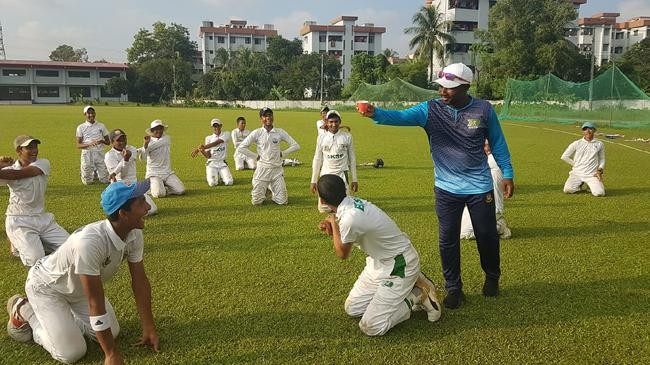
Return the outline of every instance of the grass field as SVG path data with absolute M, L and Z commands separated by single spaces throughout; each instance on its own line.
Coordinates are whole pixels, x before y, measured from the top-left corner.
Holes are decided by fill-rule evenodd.
M 151 120 L 161 118 L 170 125 L 173 167 L 188 189 L 186 196 L 158 199 L 159 215 L 149 218 L 145 230 L 145 265 L 153 287 L 154 311 L 163 349 L 158 355 L 145 348 L 132 348 L 140 332 L 126 265 L 105 289 L 121 322 L 120 348 L 129 364 L 339 363 L 544 364 L 650 364 L 650 173 L 650 145 L 616 140 L 606 142 L 607 165 L 605 170 L 606 198 L 595 198 L 588 194 L 564 195 L 561 190 L 570 168 L 558 157 L 580 131 L 575 126 L 504 122 L 503 127 L 513 156 L 516 189 L 514 197 L 506 202 L 506 215 L 514 237 L 502 243 L 501 297 L 486 300 L 481 294 L 483 278 L 474 241 L 463 241 L 462 264 L 467 303 L 456 311 L 446 310 L 439 323 L 430 323 L 421 311 L 380 338 L 367 338 L 344 312 L 343 301 L 364 264 L 364 254 L 356 250 L 347 262 L 334 257 L 329 239 L 317 231 L 316 199 L 309 191 L 310 164 L 317 134 L 314 125 L 318 113 L 275 111 L 276 126 L 286 129 L 303 147 L 294 155 L 305 164 L 285 169 L 290 205 L 250 206 L 250 171 L 235 171 L 235 186 L 208 188 L 202 159 L 189 157 L 190 149 L 210 133 L 209 120 L 218 116 L 232 130 L 236 116 L 245 115 L 250 130 L 259 126 L 257 111 L 243 110 L 97 107 L 97 118 L 110 129 L 118 127 L 126 130 L 131 144 L 141 145 L 141 136 Z M 385 169 L 359 168 L 360 195 L 382 207 L 410 236 L 421 255 L 423 270 L 442 284 L 432 189 L 432 167 L 425 134 L 420 128 L 379 127 L 353 113 L 343 113 L 344 123 L 352 127 L 359 162 L 384 158 Z M 4 106 L 0 108 L 0 154 L 13 154 L 11 144 L 15 134 L 28 133 L 41 139 L 40 157 L 50 159 L 53 169 L 47 194 L 47 208 L 68 231 L 103 218 L 99 205 L 100 185 L 84 187 L 79 180 L 79 153 L 74 146 L 74 130 L 82 120 L 81 107 L 57 106 Z M 48 364 L 54 361 L 38 345 L 14 343 L 4 332 L 0 336 L 0 364 Z M 26 271 L 18 260 L 8 256 L 5 239 L 0 239 L 0 300 L 23 290 Z M 103 359 L 100 347 L 93 343 L 81 364 L 97 364 Z M 607 130 L 602 131 L 650 138 L 650 130 Z M 0 187 L 0 207 L 7 205 L 8 189 Z M 138 164 L 140 177 L 144 174 L 144 164 Z

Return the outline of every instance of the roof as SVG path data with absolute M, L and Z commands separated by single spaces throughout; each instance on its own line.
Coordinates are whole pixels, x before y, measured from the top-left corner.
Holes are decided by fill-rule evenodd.
M 103 63 L 81 62 L 44 61 L 26 60 L 0 60 L 0 67 L 15 67 L 38 68 L 52 68 L 75 69 L 90 69 L 126 71 L 129 67 L 127 64 L 119 63 Z
M 309 33 L 314 32 L 321 32 L 319 31 L 328 32 L 339 32 L 343 33 L 346 27 L 342 26 L 332 25 L 325 25 L 305 24 L 300 31 L 300 35 L 303 36 Z M 355 26 L 353 28 L 353 32 L 364 33 L 385 33 L 387 28 L 383 27 Z
M 199 37 L 202 38 L 205 33 L 223 34 L 244 35 L 271 36 L 277 36 L 278 34 L 277 30 L 273 29 L 260 29 L 256 27 L 248 27 L 242 28 L 221 26 L 219 27 L 199 27 Z

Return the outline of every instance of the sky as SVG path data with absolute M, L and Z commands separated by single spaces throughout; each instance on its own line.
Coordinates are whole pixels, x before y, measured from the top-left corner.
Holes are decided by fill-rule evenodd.
M 226 24 L 231 19 L 244 19 L 251 25 L 273 24 L 281 36 L 290 39 L 299 37 L 299 31 L 304 21 L 315 21 L 319 24 L 329 24 L 332 19 L 342 15 L 357 16 L 359 24 L 370 23 L 387 28 L 382 38 L 382 47 L 396 50 L 402 58 L 411 53 L 408 46 L 409 36 L 404 34 L 404 29 L 409 26 L 413 15 L 424 4 L 424 0 L 330 0 L 326 1 L 250 0 L 184 0 L 180 1 L 144 0 L 0 0 L 0 20 L 7 59 L 20 60 L 47 60 L 51 51 L 63 43 L 76 48 L 86 48 L 90 60 L 106 59 L 110 62 L 126 62 L 126 48 L 130 47 L 137 31 L 142 28 L 151 29 L 151 25 L 157 21 L 180 24 L 189 29 L 191 39 L 198 42 L 198 28 L 203 20 L 213 21 L 215 25 Z M 650 16 L 650 0 L 589 0 L 580 8 L 580 17 L 590 16 L 599 12 L 621 12 L 620 21 L 641 15 Z

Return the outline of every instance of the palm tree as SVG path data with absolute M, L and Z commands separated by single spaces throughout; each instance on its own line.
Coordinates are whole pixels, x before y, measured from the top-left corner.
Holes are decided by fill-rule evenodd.
M 433 65 L 434 57 L 437 57 L 443 64 L 445 61 L 445 43 L 455 43 L 454 37 L 447 32 L 451 24 L 449 21 L 444 20 L 444 15 L 438 11 L 437 7 L 431 6 L 423 6 L 412 18 L 413 26 L 405 29 L 405 33 L 413 35 L 413 37 L 409 43 L 411 49 L 416 48 L 415 55 L 420 59 L 428 61 L 429 65 L 429 81 L 433 82 Z

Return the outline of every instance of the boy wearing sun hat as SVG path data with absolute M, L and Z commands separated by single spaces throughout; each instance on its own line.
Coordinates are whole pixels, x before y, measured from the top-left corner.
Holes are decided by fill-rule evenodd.
M 170 156 L 171 142 L 170 137 L 163 132 L 169 127 L 164 124 L 162 120 L 157 119 L 151 122 L 150 127 L 145 132 L 143 147 L 144 151 L 143 155 L 146 156 L 146 173 L 145 177 L 150 179 L 151 183 L 151 193 L 154 198 L 163 197 L 167 195 L 182 195 L 185 191 L 184 185 L 171 168 L 171 160 Z

